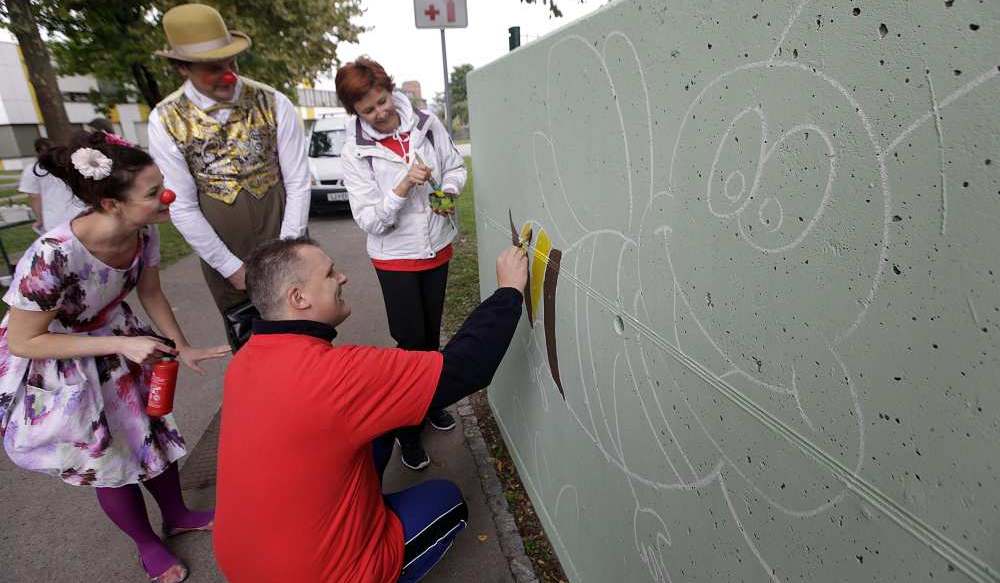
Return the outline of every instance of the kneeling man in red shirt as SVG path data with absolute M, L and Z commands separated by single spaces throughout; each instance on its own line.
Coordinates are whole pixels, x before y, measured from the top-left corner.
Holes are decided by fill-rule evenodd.
M 392 430 L 420 423 L 429 409 L 441 409 L 488 385 L 508 347 L 518 323 L 527 276 L 527 260 L 521 248 L 509 247 L 497 259 L 498 290 L 475 310 L 443 350 L 423 352 L 365 346 L 332 346 L 336 326 L 351 314 L 341 292 L 348 279 L 313 240 L 302 238 L 266 242 L 245 262 L 248 294 L 265 319 L 255 323 L 251 340 L 235 355 L 226 372 L 218 463 L 216 522 L 213 537 L 217 561 L 228 580 L 234 583 L 269 582 L 323 582 L 406 583 L 418 581 L 441 558 L 467 521 L 467 509 L 458 487 L 446 480 L 430 480 L 396 493 L 383 495 L 380 478 L 392 452 Z

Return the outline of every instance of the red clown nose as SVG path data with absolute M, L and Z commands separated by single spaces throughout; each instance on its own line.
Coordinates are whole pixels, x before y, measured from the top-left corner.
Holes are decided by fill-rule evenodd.
M 232 85 L 236 83 L 238 78 L 234 72 L 230 71 L 227 71 L 220 76 L 220 83 L 227 85 Z
M 169 189 L 165 189 L 160 196 L 160 202 L 165 205 L 169 206 L 176 198 L 175 192 Z

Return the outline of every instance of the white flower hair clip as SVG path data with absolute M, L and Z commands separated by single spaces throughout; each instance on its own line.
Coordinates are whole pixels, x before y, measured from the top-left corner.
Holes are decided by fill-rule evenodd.
M 109 176 L 112 171 L 112 160 L 98 150 L 90 148 L 80 148 L 71 155 L 71 160 L 76 170 L 85 177 L 96 181 L 101 180 Z

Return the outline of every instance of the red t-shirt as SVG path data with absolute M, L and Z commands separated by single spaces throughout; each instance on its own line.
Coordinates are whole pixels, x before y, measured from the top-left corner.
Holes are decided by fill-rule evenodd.
M 402 139 L 402 144 L 392 137 L 385 138 L 378 140 L 378 143 L 389 149 L 395 153 L 401 158 L 405 159 L 406 154 L 409 150 L 409 132 L 404 132 L 399 135 Z
M 300 334 L 255 334 L 231 361 L 225 377 L 221 433 L 219 445 L 216 520 L 213 537 L 216 560 L 229 582 L 242 583 L 286 581 L 384 583 L 397 581 L 403 560 L 403 531 L 399 518 L 384 505 L 372 457 L 371 441 L 391 429 L 418 424 L 425 415 L 438 382 L 443 362 L 440 352 L 418 352 L 358 346 L 333 347 L 322 339 Z

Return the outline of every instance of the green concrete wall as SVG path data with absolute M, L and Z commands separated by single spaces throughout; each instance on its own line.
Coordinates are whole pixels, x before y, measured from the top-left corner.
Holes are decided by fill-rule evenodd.
M 532 244 L 546 286 L 557 285 L 548 299 L 539 290 L 533 327 L 525 318 L 490 393 L 492 405 L 534 504 L 571 581 L 1000 581 L 1000 171 L 1000 3 L 990 0 L 768 1 L 653 0 L 617 2 L 469 75 L 482 291 L 493 291 L 495 256 L 525 222 L 547 233 L 562 255 L 558 275 L 543 272 L 548 253 Z

